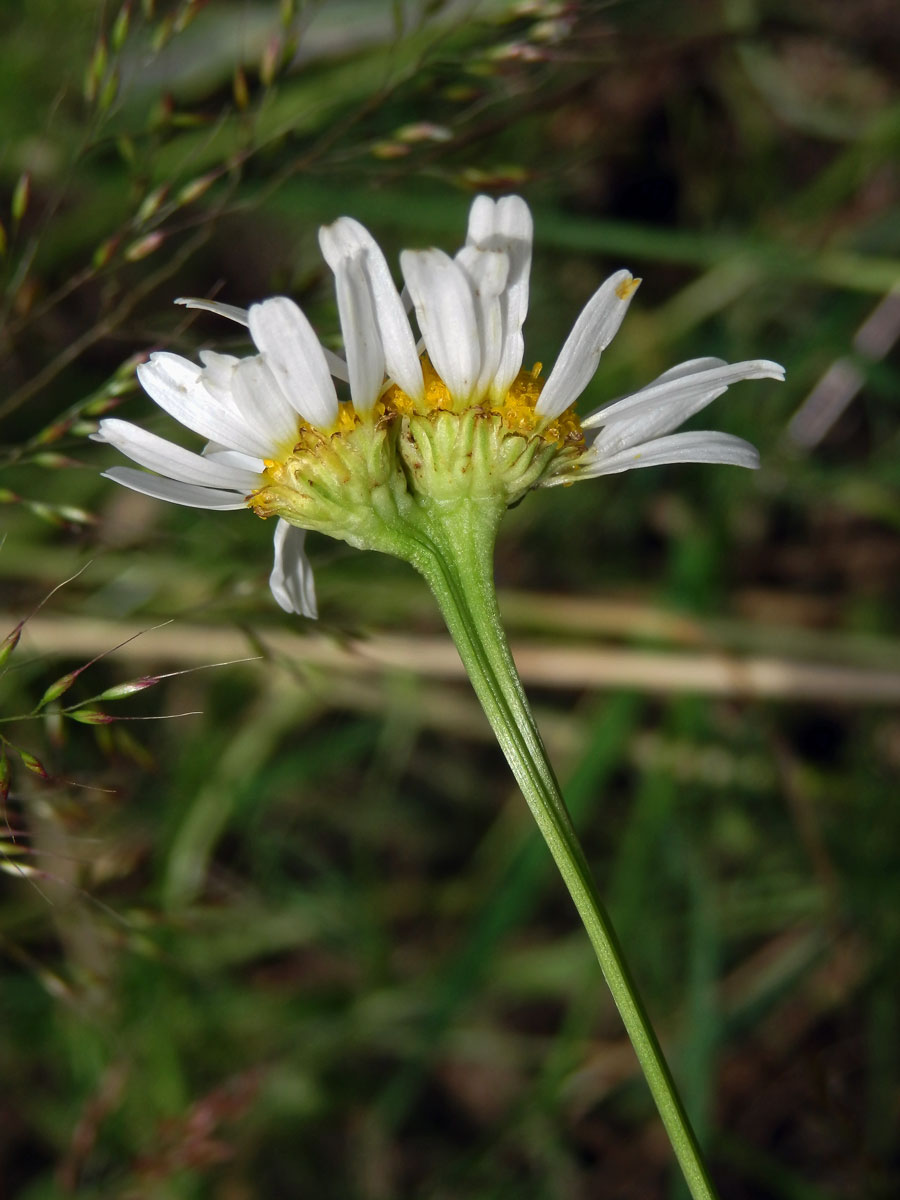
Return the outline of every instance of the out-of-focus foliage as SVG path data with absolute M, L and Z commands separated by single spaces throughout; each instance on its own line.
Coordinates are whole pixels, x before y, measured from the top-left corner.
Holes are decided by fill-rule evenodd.
M 37 0 L 4 12 L 0 88 L 2 632 L 21 629 L 0 652 L 0 790 L 8 791 L 3 852 L 0 1186 L 3 1196 L 186 1198 L 619 1197 L 664 1195 L 670 1156 L 595 964 L 474 701 L 431 652 L 440 627 L 423 585 L 398 564 L 311 538 L 323 617 L 316 627 L 280 614 L 266 591 L 270 533 L 253 515 L 181 511 L 114 488 L 97 474 L 113 457 L 86 438 L 106 411 L 168 431 L 133 383 L 133 364 L 153 347 L 242 349 L 233 327 L 170 306 L 177 294 L 210 295 L 239 304 L 282 290 L 298 298 L 326 340 L 338 330 L 332 291 L 315 243 L 316 224 L 348 212 L 367 222 L 393 257 L 402 245 L 458 245 L 472 192 L 521 190 L 535 209 L 537 238 L 527 354 L 550 364 L 581 305 L 610 269 L 628 265 L 645 283 L 584 401 L 588 408 L 696 354 L 783 360 L 789 383 L 738 387 L 715 409 L 715 426 L 750 437 L 763 451 L 762 472 L 673 467 L 535 495 L 508 516 L 497 564 L 511 631 L 595 869 L 728 1200 L 890 1198 L 898 1193 L 900 655 L 898 185 L 900 15 L 883 0 L 523 2 L 338 0 L 310 3 Z M 417 669 L 364 670 L 367 644 Z M 187 675 L 187 668 L 250 656 L 260 660 Z

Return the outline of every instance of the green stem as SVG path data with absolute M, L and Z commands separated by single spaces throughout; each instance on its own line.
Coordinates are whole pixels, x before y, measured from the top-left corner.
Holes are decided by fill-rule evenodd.
M 436 507 L 429 512 L 412 561 L 431 586 L 473 686 L 504 753 L 577 908 L 649 1086 L 693 1200 L 715 1200 L 716 1194 L 676 1087 L 601 900 L 537 728 L 503 631 L 493 580 L 493 545 L 500 513 L 493 503 L 466 499 L 455 505 Z

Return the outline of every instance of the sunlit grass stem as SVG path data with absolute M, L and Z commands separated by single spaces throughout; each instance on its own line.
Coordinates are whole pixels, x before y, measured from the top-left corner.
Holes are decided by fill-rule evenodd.
M 716 1195 L 684 1107 L 600 896 L 536 725 L 505 636 L 496 597 L 493 574 L 493 554 L 496 529 L 502 514 L 495 501 L 466 498 L 450 506 L 435 506 L 423 521 L 423 534 L 410 557 L 431 586 L 476 693 L 580 915 L 649 1086 L 693 1199 L 714 1200 Z

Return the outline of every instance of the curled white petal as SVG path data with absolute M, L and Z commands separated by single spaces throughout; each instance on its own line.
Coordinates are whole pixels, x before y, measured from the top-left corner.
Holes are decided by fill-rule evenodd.
M 276 601 L 284 611 L 298 613 L 313 619 L 317 617 L 317 606 L 312 568 L 305 553 L 306 532 L 279 518 L 274 537 L 274 564 L 269 580 L 271 590 Z
M 474 298 L 469 280 L 460 265 L 439 249 L 422 250 L 401 252 L 401 269 L 414 304 L 418 323 L 432 364 L 446 385 L 453 399 L 463 401 L 471 399 L 480 373 L 481 357 Z
M 330 429 L 338 416 L 338 402 L 325 354 L 308 320 L 297 305 L 290 298 L 278 296 L 252 306 L 249 311 L 249 328 L 255 344 L 263 354 L 290 405 L 313 426 Z
M 627 270 L 621 270 L 606 280 L 589 301 L 579 316 L 560 353 L 543 389 L 535 410 L 538 415 L 549 418 L 557 417 L 573 404 L 595 374 L 601 355 L 617 332 L 638 283 Z
M 248 325 L 248 311 L 236 306 L 200 298 L 180 297 L 173 302 L 189 309 L 207 311 L 246 326 Z
M 341 259 L 363 251 L 361 262 L 371 294 L 388 375 L 412 398 L 421 400 L 424 395 L 424 383 L 415 340 L 407 314 L 407 310 L 396 288 L 383 252 L 367 229 L 353 218 L 343 217 L 331 225 L 321 228 L 319 237 L 323 255 L 334 273 Z
M 236 510 L 247 507 L 244 497 L 233 491 L 217 490 L 154 475 L 127 467 L 114 467 L 102 473 L 104 477 L 142 494 L 188 507 L 225 510 Z
M 97 432 L 91 436 L 93 440 L 111 444 L 139 465 L 173 480 L 209 487 L 233 489 L 245 494 L 259 486 L 258 473 L 233 465 L 214 461 L 207 457 L 187 450 L 140 427 L 116 418 L 108 418 L 101 421 Z

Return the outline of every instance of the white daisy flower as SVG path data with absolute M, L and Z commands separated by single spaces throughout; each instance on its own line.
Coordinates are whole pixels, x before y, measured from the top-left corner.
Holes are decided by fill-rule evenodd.
M 316 616 L 315 592 L 304 548 L 305 529 L 318 529 L 357 545 L 414 558 L 416 539 L 437 505 L 467 497 L 494 503 L 498 513 L 530 489 L 665 463 L 704 462 L 757 467 L 759 455 L 748 442 L 720 432 L 673 432 L 738 380 L 785 377 L 779 364 L 759 359 L 730 365 L 713 358 L 696 359 L 669 370 L 643 389 L 579 420 L 573 405 L 592 379 L 603 351 L 616 333 L 639 282 L 623 269 L 604 282 L 581 312 L 548 378 L 522 369 L 532 244 L 532 216 L 522 198 L 478 196 L 471 207 L 465 244 L 453 258 L 437 249 L 401 252 L 400 266 L 420 335 L 419 342 L 382 251 L 363 225 L 346 216 L 320 231 L 321 251 L 333 272 L 346 358 L 324 349 L 307 319 L 290 299 L 278 296 L 245 310 L 205 300 L 179 301 L 247 325 L 258 353 L 245 359 L 201 351 L 201 366 L 172 353 L 156 353 L 137 370 L 141 384 L 158 406 L 208 442 L 197 454 L 119 419 L 105 419 L 94 437 L 114 445 L 146 471 L 114 466 L 106 477 L 150 496 L 199 508 L 252 508 L 261 516 L 278 516 L 271 587 L 282 609 Z M 349 400 L 339 400 L 334 380 L 348 384 Z
M 111 467 L 104 476 L 136 491 L 185 506 L 213 509 L 247 508 L 250 497 L 266 483 L 266 463 L 289 455 L 298 439 L 299 419 L 319 429 L 332 430 L 339 418 L 339 403 L 332 377 L 350 379 L 353 404 L 359 410 L 370 412 L 383 383 L 383 366 L 361 373 L 355 366 L 369 349 L 352 332 L 361 326 L 348 325 L 347 343 L 353 375 L 345 362 L 321 346 L 304 314 L 291 299 L 278 296 L 245 310 L 199 299 L 179 301 L 188 307 L 208 310 L 248 326 L 260 354 L 243 359 L 201 350 L 201 367 L 173 353 L 156 353 L 136 370 L 141 384 L 156 403 L 187 428 L 209 440 L 200 455 L 129 423 L 115 418 L 102 420 L 94 440 L 110 443 L 135 462 L 156 474 L 125 467 Z M 281 608 L 315 618 L 317 610 L 311 569 L 304 553 L 305 531 L 279 519 L 275 536 L 275 563 L 269 584 Z

